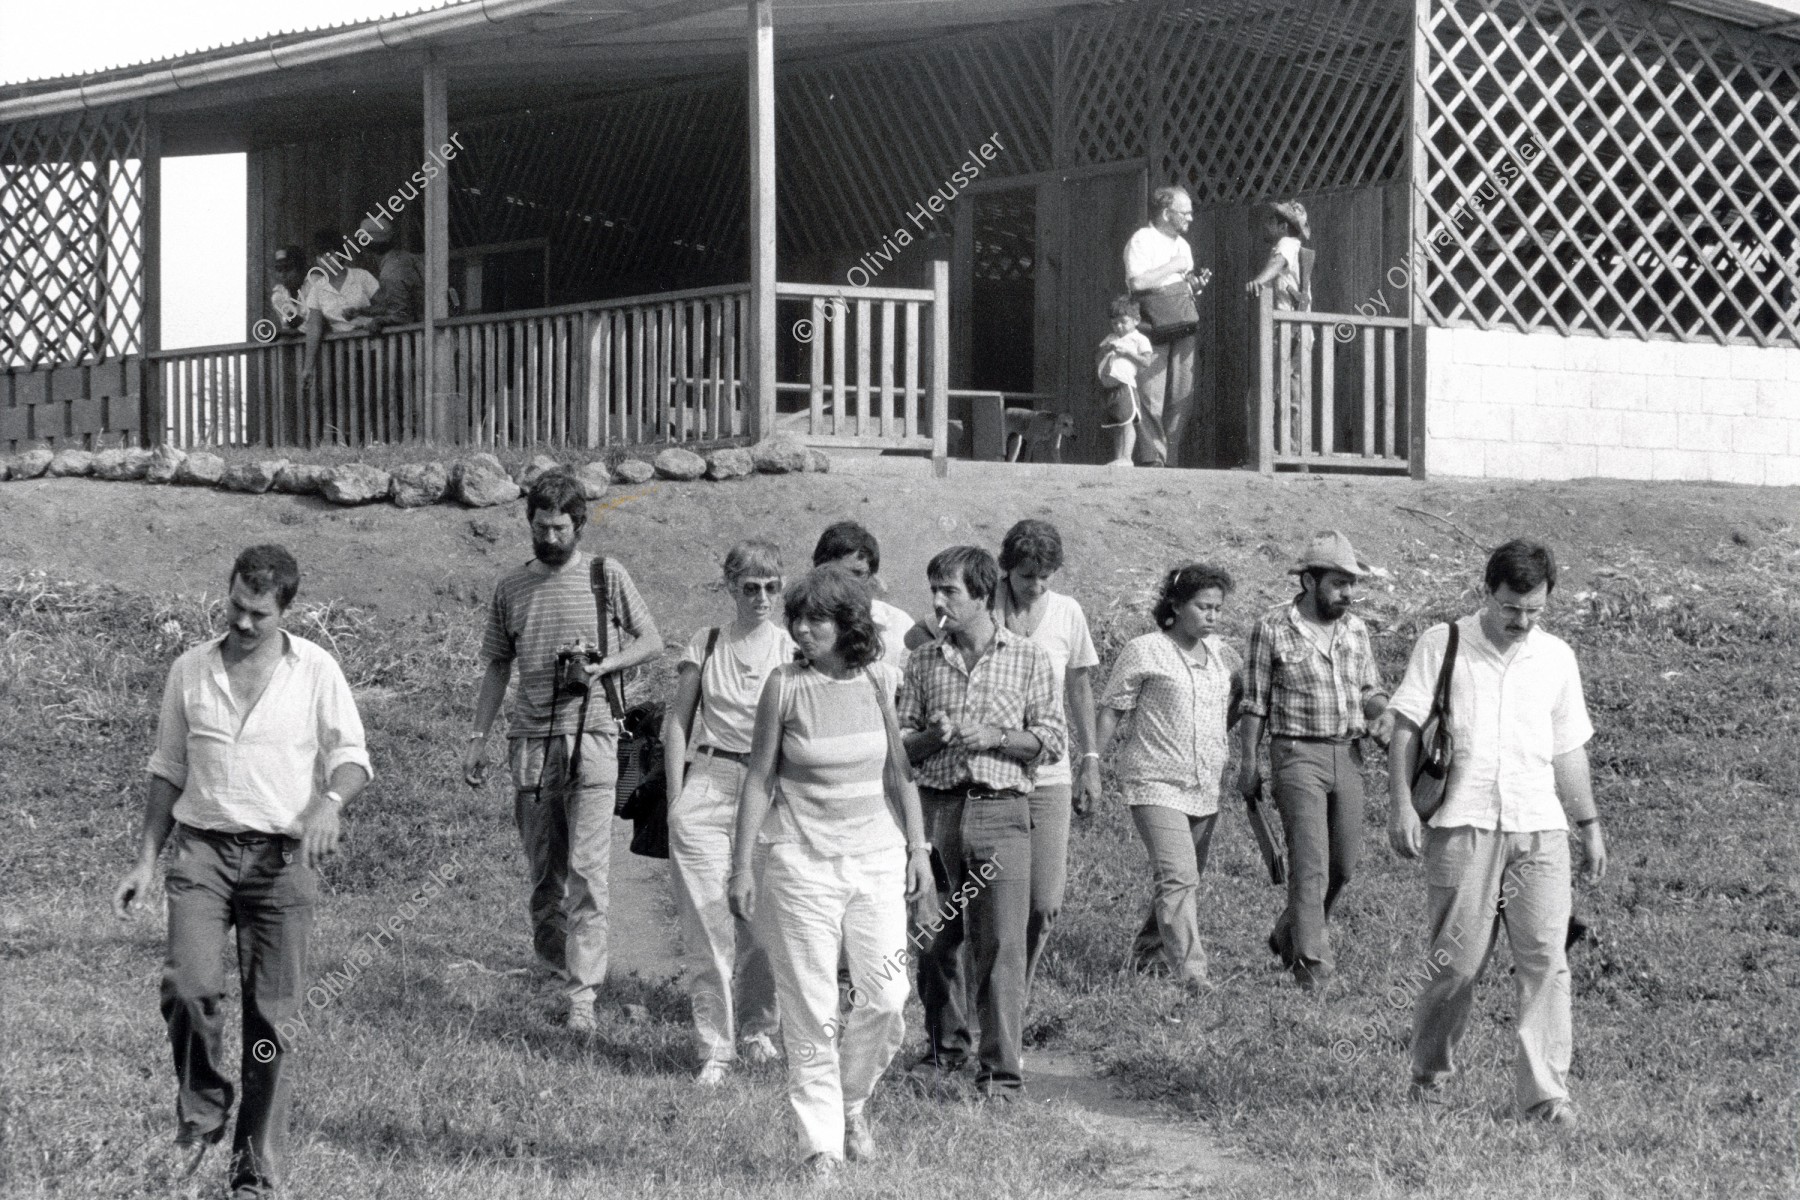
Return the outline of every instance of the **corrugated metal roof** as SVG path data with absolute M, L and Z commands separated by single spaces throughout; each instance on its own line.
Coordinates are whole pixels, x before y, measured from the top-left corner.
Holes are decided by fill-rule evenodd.
M 25 96 L 39 92 L 104 81 L 180 64 L 194 64 L 262 49 L 298 43 L 317 37 L 367 27 L 392 18 L 479 4 L 482 0 L 443 0 L 409 7 L 402 5 L 376 16 L 360 19 L 283 31 L 156 58 L 72 74 L 36 77 L 0 84 L 0 95 Z

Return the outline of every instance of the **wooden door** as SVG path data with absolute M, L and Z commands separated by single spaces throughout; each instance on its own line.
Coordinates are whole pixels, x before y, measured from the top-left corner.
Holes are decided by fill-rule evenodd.
M 1053 294 L 1040 296 L 1040 303 L 1054 306 L 1048 322 L 1040 312 L 1039 327 L 1053 330 L 1051 346 L 1039 346 L 1040 386 L 1056 395 L 1074 419 L 1073 445 L 1064 444 L 1064 462 L 1103 463 L 1112 456 L 1112 435 L 1099 427 L 1103 393 L 1094 372 L 1094 349 L 1109 331 L 1108 304 L 1126 290 L 1123 250 L 1132 233 L 1146 222 L 1147 188 L 1144 165 L 1133 162 L 1076 174 L 1071 172 L 1044 186 L 1055 190 L 1056 248 L 1046 257 L 1054 279 Z

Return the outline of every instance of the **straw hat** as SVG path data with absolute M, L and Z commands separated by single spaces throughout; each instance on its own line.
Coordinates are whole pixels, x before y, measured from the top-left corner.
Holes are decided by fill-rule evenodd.
M 1269 207 L 1271 211 L 1294 226 L 1303 240 L 1310 239 L 1308 220 L 1304 206 L 1297 200 L 1272 202 Z
M 1299 574 L 1311 569 L 1326 569 L 1340 571 L 1355 577 L 1363 577 L 1372 573 L 1372 568 L 1360 559 L 1346 535 L 1335 530 L 1315 534 L 1297 563 L 1289 569 L 1289 574 Z

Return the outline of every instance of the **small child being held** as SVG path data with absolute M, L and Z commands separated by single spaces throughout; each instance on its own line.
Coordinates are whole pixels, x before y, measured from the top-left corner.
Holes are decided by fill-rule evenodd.
M 1097 372 L 1101 385 L 1108 390 L 1100 425 L 1113 431 L 1115 452 L 1109 466 L 1131 466 L 1136 439 L 1135 425 L 1138 415 L 1138 373 L 1154 364 L 1154 350 L 1149 340 L 1139 329 L 1140 310 L 1138 303 L 1128 295 L 1120 295 L 1108 305 L 1113 331 L 1100 343 L 1097 353 Z

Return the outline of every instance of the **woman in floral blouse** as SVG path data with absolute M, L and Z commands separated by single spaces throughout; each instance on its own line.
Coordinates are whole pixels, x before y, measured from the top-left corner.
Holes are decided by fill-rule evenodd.
M 1160 630 L 1128 642 L 1115 664 L 1101 703 L 1097 744 L 1106 749 L 1124 725 L 1124 738 L 1116 761 L 1116 774 L 1150 858 L 1154 882 L 1153 904 L 1133 946 L 1134 964 L 1143 970 L 1160 952 L 1174 976 L 1193 991 L 1210 987 L 1206 955 L 1198 937 L 1197 894 L 1217 814 L 1221 783 L 1228 759 L 1228 728 L 1235 723 L 1242 689 L 1240 656 L 1214 632 L 1234 580 L 1223 568 L 1193 562 L 1167 573 L 1153 614 Z

